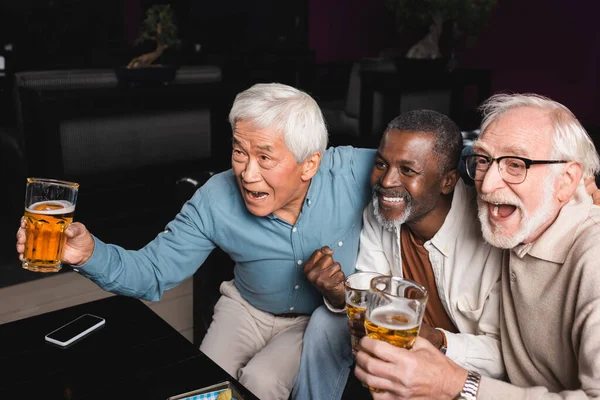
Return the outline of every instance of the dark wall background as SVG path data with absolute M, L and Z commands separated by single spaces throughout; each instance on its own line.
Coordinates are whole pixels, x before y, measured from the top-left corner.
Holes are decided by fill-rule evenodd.
M 600 3 L 589 1 L 570 2 L 562 0 L 498 0 L 498 4 L 475 46 L 458 52 L 459 66 L 486 68 L 493 71 L 492 91 L 534 92 L 545 95 L 565 104 L 582 120 L 589 123 L 600 124 L 600 84 L 598 80 L 600 52 L 600 31 L 596 17 L 600 14 Z M 340 62 L 379 55 L 382 50 L 403 39 L 395 34 L 392 22 L 381 1 L 339 0 L 310 0 L 309 27 L 310 45 L 316 52 L 316 58 L 320 63 Z
M 406 39 L 395 34 L 392 19 L 381 0 L 293 0 L 289 1 L 265 0 L 244 1 L 178 0 L 169 2 L 176 11 L 183 45 L 179 52 L 167 55 L 166 60 L 184 63 L 197 63 L 234 58 L 242 54 L 296 54 L 312 49 L 317 66 L 352 62 L 364 57 L 379 56 L 384 49 L 392 47 Z M 600 50 L 600 33 L 596 19 L 600 12 L 600 2 L 567 2 L 563 0 L 499 0 L 498 5 L 474 47 L 457 52 L 459 65 L 491 69 L 493 73 L 492 91 L 504 90 L 541 93 L 564 103 L 586 122 L 600 125 L 600 84 L 598 77 Z M 0 5 L 0 53 L 6 57 L 8 72 L 32 69 L 96 67 L 111 67 L 124 64 L 145 48 L 132 46 L 145 9 L 153 4 L 163 3 L 155 0 L 3 0 Z M 7 94 L 10 74 L 0 82 L 0 93 Z M 3 48 L 6 44 L 12 44 L 10 51 Z

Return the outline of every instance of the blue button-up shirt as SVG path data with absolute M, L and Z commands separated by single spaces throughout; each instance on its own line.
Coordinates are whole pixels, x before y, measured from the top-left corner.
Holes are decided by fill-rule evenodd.
M 127 251 L 117 246 L 105 244 L 96 238 L 94 254 L 79 270 L 104 289 L 115 293 L 158 301 L 164 291 L 172 288 L 193 274 L 217 245 L 235 261 L 234 282 L 241 295 L 257 309 L 276 314 L 288 312 L 310 313 L 323 302 L 321 295 L 306 278 L 303 271 L 304 264 L 315 250 L 327 245 L 334 250 L 334 260 L 341 264 L 345 274 L 353 273 L 358 251 L 363 209 L 370 197 L 369 175 L 374 161 L 374 150 L 339 147 L 325 151 L 318 171 L 312 179 L 299 217 L 293 225 L 273 215 L 258 218 L 247 210 L 231 170 L 216 175 L 203 185 L 183 207 L 180 213 L 167 225 L 168 229 L 139 251 Z

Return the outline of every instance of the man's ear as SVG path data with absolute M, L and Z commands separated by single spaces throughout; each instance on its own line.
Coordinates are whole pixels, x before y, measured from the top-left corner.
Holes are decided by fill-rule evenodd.
M 454 189 L 458 179 L 458 173 L 456 169 L 453 169 L 444 174 L 441 181 L 441 193 L 445 195 L 452 193 Z
M 304 161 L 302 166 L 303 170 L 301 177 L 302 181 L 307 181 L 311 179 L 317 172 L 320 165 L 322 155 L 321 152 L 316 152 Z
M 580 164 L 576 162 L 569 162 L 565 170 L 558 178 L 556 195 L 558 200 L 565 203 L 568 202 L 576 190 L 581 180 L 582 176 L 582 168 Z

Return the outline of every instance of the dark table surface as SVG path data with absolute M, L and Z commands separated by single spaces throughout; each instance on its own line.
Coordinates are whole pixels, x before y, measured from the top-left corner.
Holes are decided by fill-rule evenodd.
M 29 399 L 160 399 L 230 380 L 246 400 L 257 399 L 252 394 L 200 351 L 184 337 L 139 300 L 120 296 L 113 296 L 108 298 L 0 325 L 0 362 L 4 371 L 0 377 L 0 399 L 10 398 Z M 43 336 L 86 312 L 105 318 L 106 325 L 65 349 L 46 342 Z

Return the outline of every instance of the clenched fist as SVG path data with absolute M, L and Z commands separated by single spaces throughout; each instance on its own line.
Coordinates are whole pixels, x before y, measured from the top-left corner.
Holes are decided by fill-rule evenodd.
M 344 292 L 344 283 L 345 277 L 340 264 L 334 261 L 333 257 L 334 251 L 326 246 L 314 252 L 304 266 L 304 272 L 309 280 L 334 307 L 343 308 L 345 303 Z

